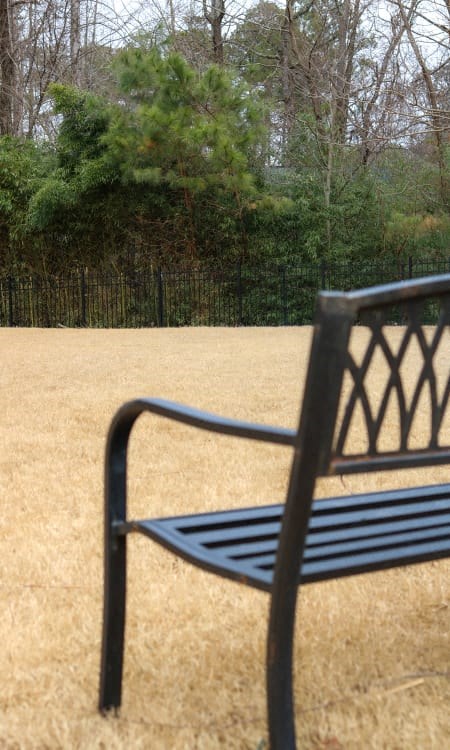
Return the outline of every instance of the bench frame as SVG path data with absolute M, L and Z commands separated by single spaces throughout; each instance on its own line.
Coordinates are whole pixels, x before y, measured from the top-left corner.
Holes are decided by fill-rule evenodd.
M 271 593 L 267 643 L 267 708 L 271 750 L 295 750 L 295 737 L 292 664 L 295 618 L 299 584 L 437 559 L 450 556 L 449 516 L 450 512 L 450 487 L 442 486 L 343 498 L 343 510 L 361 515 L 358 523 L 365 525 L 367 513 L 359 506 L 368 502 L 375 513 L 383 505 L 397 509 L 413 495 L 416 531 L 403 552 L 400 544 L 390 543 L 388 552 L 383 549 L 347 554 L 345 565 L 330 562 L 325 572 L 318 563 L 307 566 L 308 540 L 312 533 L 312 518 L 320 503 L 313 500 L 317 477 L 445 464 L 450 463 L 450 446 L 440 444 L 440 434 L 450 397 L 450 377 L 442 393 L 437 392 L 434 359 L 444 332 L 450 325 L 450 274 L 345 293 L 322 292 L 318 297 L 313 338 L 299 426 L 294 430 L 232 420 L 164 400 L 141 398 L 124 404 L 114 417 L 108 434 L 105 467 L 105 546 L 103 635 L 99 707 L 102 712 L 120 707 L 124 648 L 126 589 L 126 540 L 131 531 L 145 534 L 183 558 L 219 576 L 228 577 Z M 128 520 L 126 509 L 128 440 L 135 421 L 144 411 L 212 432 L 289 446 L 294 450 L 286 501 L 279 515 L 280 527 L 274 564 L 259 572 L 234 558 L 227 563 L 212 548 L 196 546 L 182 537 L 177 519 Z M 382 351 L 391 372 L 377 413 L 373 415 L 364 381 L 375 351 Z M 430 440 L 424 449 L 409 448 L 410 431 L 417 406 L 424 388 L 430 393 Z M 424 359 L 411 400 L 405 397 L 401 371 L 402 362 L 412 337 L 418 343 Z M 397 399 L 399 418 L 399 446 L 395 451 L 383 452 L 378 446 L 391 393 Z M 367 431 L 367 448 L 357 453 L 346 454 L 346 441 L 356 405 L 361 406 Z M 391 349 L 383 331 L 393 305 L 401 305 L 405 328 L 403 339 L 396 353 Z M 367 319 L 371 335 L 365 356 L 357 365 L 348 347 L 353 324 Z M 422 324 L 423 308 L 429 299 L 438 300 L 439 316 L 431 342 L 425 335 Z M 344 375 L 351 377 L 352 389 L 338 421 Z M 226 543 L 231 510 L 217 516 Z M 400 522 L 398 539 L 408 536 L 410 527 Z M 428 537 L 420 531 L 423 526 L 429 528 Z M 345 523 L 340 532 L 346 542 Z M 191 517 L 187 515 L 182 521 L 185 527 Z M 208 527 L 214 514 L 207 514 Z M 364 544 L 371 546 L 370 535 Z

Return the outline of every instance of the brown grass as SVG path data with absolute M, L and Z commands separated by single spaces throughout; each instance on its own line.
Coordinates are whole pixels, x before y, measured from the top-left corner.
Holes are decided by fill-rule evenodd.
M 124 697 L 120 718 L 101 719 L 96 710 L 102 599 L 102 479 L 105 432 L 113 412 L 124 400 L 140 395 L 159 395 L 242 418 L 295 426 L 311 330 L 305 329 L 203 329 L 122 331 L 0 330 L 1 366 L 0 446 L 1 634 L 0 750 L 47 748 L 209 750 L 217 748 L 255 749 L 265 736 L 264 659 L 268 596 L 214 577 L 181 562 L 144 538 L 130 538 L 130 577 Z M 449 563 L 443 562 L 307 587 L 301 590 L 296 650 L 299 746 L 327 750 L 370 748 L 443 748 L 450 745 L 449 696 Z M 145 416 L 135 429 L 131 460 L 131 513 L 141 516 L 282 499 L 289 465 L 289 450 L 215 437 Z M 345 478 L 346 489 L 338 478 L 322 492 L 356 491 L 363 478 Z M 439 481 L 445 470 L 430 477 Z

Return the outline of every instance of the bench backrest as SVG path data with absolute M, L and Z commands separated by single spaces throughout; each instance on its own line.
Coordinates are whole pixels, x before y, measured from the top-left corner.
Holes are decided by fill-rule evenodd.
M 290 569 L 284 584 L 293 586 L 307 533 L 317 476 L 436 465 L 450 462 L 450 417 L 448 408 L 450 396 L 450 274 L 442 276 L 392 284 L 348 293 L 321 293 L 318 298 L 313 338 L 293 462 L 279 543 L 276 577 L 283 591 L 283 567 Z M 350 342 L 355 332 L 366 341 L 356 356 Z M 379 378 L 379 367 L 385 364 L 384 380 Z M 434 322 L 431 326 L 423 323 L 430 315 Z M 374 382 L 371 378 L 373 369 L 378 374 Z M 393 319 L 402 325 L 390 326 Z M 415 419 L 419 413 L 420 425 Z M 351 432 L 356 420 L 357 428 Z
M 298 439 L 300 443 L 313 444 L 318 460 L 316 471 L 318 475 L 339 474 L 442 464 L 450 461 L 450 426 L 447 411 L 450 395 L 450 274 L 442 276 L 387 285 L 350 293 L 320 293 L 318 300 L 315 329 Z M 351 345 L 354 332 L 359 334 L 360 351 L 356 357 Z M 392 326 L 392 320 L 397 320 L 400 325 Z

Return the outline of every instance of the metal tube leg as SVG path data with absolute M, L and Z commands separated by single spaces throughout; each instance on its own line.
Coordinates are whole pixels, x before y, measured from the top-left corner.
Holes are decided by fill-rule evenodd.
M 104 611 L 103 616 L 102 653 L 101 661 L 99 709 L 104 712 L 112 708 L 119 708 L 121 700 L 124 641 L 126 594 L 126 535 L 118 536 L 113 534 L 110 527 L 105 544 Z
M 272 613 L 267 646 L 267 704 L 270 750 L 296 750 L 295 732 L 292 670 L 294 620 L 296 613 L 290 612 L 288 607 L 286 612 L 279 608 L 278 612 Z
M 139 411 L 133 410 L 131 414 L 118 412 L 111 424 L 107 441 L 105 461 L 104 547 L 104 600 L 102 646 L 100 678 L 99 710 L 103 712 L 120 706 L 123 665 L 126 598 L 126 534 L 122 526 L 126 520 L 127 470 L 127 446 L 131 428 Z

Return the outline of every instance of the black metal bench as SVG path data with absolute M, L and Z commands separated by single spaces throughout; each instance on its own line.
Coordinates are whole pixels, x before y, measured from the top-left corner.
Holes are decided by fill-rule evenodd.
M 101 712 L 120 706 L 122 674 L 126 587 L 126 538 L 131 531 L 144 534 L 186 560 L 213 573 L 271 593 L 267 648 L 267 705 L 271 750 L 292 750 L 295 746 L 292 665 L 294 623 L 298 588 L 302 584 L 434 560 L 450 556 L 450 483 L 314 500 L 317 477 L 447 464 L 450 460 L 450 429 L 447 412 L 450 394 L 449 357 L 445 358 L 445 338 L 450 332 L 450 274 L 348 293 L 320 293 L 318 300 L 313 340 L 298 431 L 229 420 L 163 400 L 143 398 L 127 403 L 116 414 L 109 432 L 106 460 L 105 551 L 105 593 L 100 698 Z M 126 514 L 126 458 L 129 435 L 136 418 L 145 411 L 221 434 L 291 446 L 294 452 L 286 504 L 154 519 L 128 520 Z M 386 363 L 388 377 L 374 407 L 368 375 L 377 355 Z M 415 346 L 421 358 L 409 393 L 404 385 L 408 347 Z M 355 358 L 349 343 L 356 322 L 366 327 L 367 340 L 363 352 Z M 356 411 L 364 428 L 364 448 L 357 448 L 349 437 Z M 415 442 L 412 426 L 420 405 L 426 429 Z M 394 318 L 403 325 L 395 330 L 398 341 L 394 347 L 384 325 Z M 397 414 L 396 435 L 386 425 L 386 416 L 394 406 Z M 386 448 L 382 437 L 387 429 L 394 443 Z M 427 315 L 435 315 L 433 327 L 422 324 Z M 438 356 L 444 351 L 444 360 L 438 366 Z

